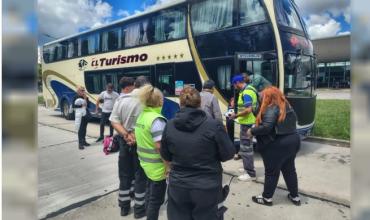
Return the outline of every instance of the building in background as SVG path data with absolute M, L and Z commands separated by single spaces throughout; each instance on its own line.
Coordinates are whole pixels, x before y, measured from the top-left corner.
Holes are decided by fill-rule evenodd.
M 317 80 L 316 82 L 317 88 L 350 88 L 351 78 L 350 48 L 350 35 L 344 35 L 340 36 L 311 40 L 313 41 L 314 51 L 317 56 L 317 63 L 318 67 Z

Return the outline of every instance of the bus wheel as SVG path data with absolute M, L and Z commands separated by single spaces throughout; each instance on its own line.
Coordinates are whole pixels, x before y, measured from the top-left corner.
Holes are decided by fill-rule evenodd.
M 72 114 L 70 113 L 69 112 L 69 105 L 68 101 L 64 100 L 62 104 L 62 114 L 64 118 L 68 120 L 72 120 L 73 118 L 73 112 Z

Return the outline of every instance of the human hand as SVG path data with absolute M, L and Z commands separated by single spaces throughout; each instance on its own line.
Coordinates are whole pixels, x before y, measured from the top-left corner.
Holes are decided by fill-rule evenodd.
M 248 138 L 251 138 L 253 136 L 251 132 L 251 131 L 250 127 L 247 131 L 247 134 L 246 134 Z
M 125 140 L 127 143 L 127 144 L 131 146 L 135 144 L 136 143 L 136 139 L 134 134 L 135 133 L 131 132 L 127 134 L 125 138 Z
M 233 120 L 234 119 L 236 118 L 236 114 L 234 113 L 230 113 L 230 114 L 229 118 Z

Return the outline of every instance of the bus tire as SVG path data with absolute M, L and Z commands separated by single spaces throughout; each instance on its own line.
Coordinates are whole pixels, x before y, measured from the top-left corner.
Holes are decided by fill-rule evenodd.
M 70 108 L 69 104 L 67 100 L 63 100 L 62 105 L 61 112 L 62 110 L 62 116 L 67 120 L 73 120 L 73 113 L 69 113 L 69 108 Z

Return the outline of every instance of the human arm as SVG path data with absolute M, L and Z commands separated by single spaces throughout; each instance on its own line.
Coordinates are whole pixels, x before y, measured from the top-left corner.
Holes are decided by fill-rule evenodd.
M 221 122 L 217 121 L 215 133 L 215 141 L 217 145 L 218 151 L 220 158 L 221 161 L 224 162 L 228 160 L 232 159 L 236 152 L 235 149 L 234 145 L 231 141 L 225 130 L 223 125 Z
M 261 121 L 260 125 L 250 129 L 250 134 L 254 136 L 259 135 L 264 135 L 271 134 L 269 133 L 273 130 L 279 115 L 279 110 L 277 106 L 272 106 L 274 107 L 268 107 L 262 117 L 262 121 Z
M 217 99 L 215 96 L 213 96 L 212 101 L 212 107 L 213 115 L 215 119 L 221 121 L 221 122 L 223 121 L 221 111 L 218 100 Z
M 129 132 L 123 125 L 123 123 L 121 117 L 120 107 L 118 102 L 116 102 L 113 107 L 113 109 L 111 115 L 109 119 L 113 128 L 122 136 L 129 145 L 131 145 L 135 143 L 135 138 L 132 132 Z
M 154 120 L 151 128 L 151 132 L 153 140 L 155 144 L 155 148 L 156 152 L 161 153 L 162 145 L 163 134 L 166 126 L 166 121 L 162 118 L 158 118 Z M 164 175 L 167 176 L 169 172 L 170 167 L 170 163 L 167 159 L 162 157 L 162 154 L 161 156 L 162 160 L 165 166 L 165 171 Z

